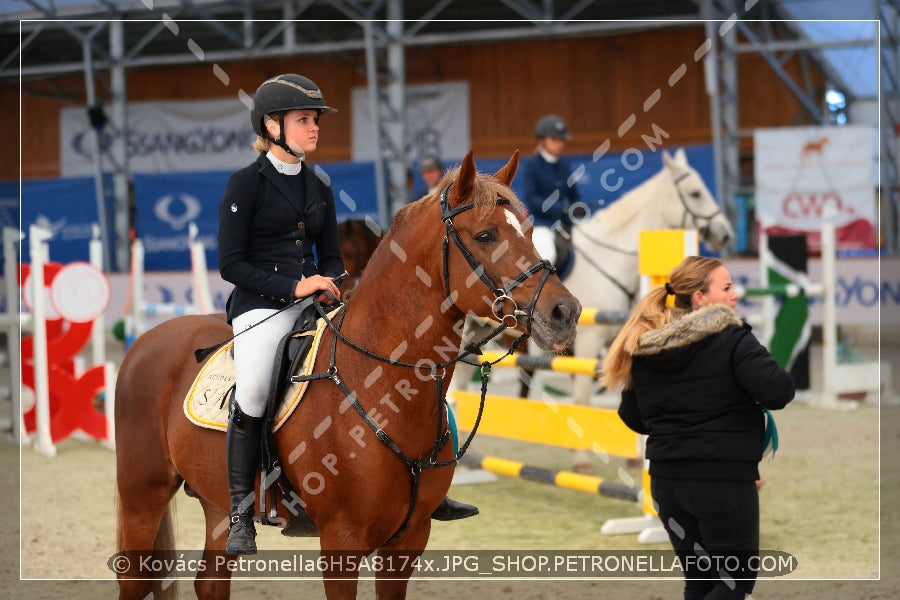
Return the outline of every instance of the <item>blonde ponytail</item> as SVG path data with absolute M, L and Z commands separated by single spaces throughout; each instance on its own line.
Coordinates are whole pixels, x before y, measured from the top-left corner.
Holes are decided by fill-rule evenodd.
M 628 320 L 612 343 L 603 362 L 601 384 L 610 389 L 631 388 L 632 353 L 637 346 L 640 336 L 645 332 L 660 328 L 685 312 L 683 309 L 666 306 L 667 292 L 662 285 L 651 291 L 640 300 Z
M 253 142 L 252 146 L 254 151 L 260 154 L 265 153 L 269 150 L 271 143 L 268 139 L 264 138 L 261 136 L 257 136 L 256 140 Z
M 628 320 L 612 343 L 602 365 L 601 384 L 610 389 L 632 388 L 631 370 L 632 366 L 632 353 L 637 348 L 640 336 L 647 331 L 658 329 L 693 310 L 691 298 L 696 291 L 708 292 L 713 270 L 722 265 L 720 259 L 694 256 L 686 258 L 671 271 L 668 284 L 674 295 L 674 306 L 668 306 L 666 300 L 669 293 L 664 285 L 653 289 L 639 301 Z

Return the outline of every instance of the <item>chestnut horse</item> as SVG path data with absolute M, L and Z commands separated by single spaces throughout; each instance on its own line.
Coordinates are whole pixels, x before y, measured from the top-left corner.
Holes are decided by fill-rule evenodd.
M 350 554 L 360 559 L 377 550 L 380 557 L 404 556 L 400 570 L 376 576 L 376 595 L 382 600 L 404 598 L 415 560 L 425 549 L 430 533 L 432 512 L 446 495 L 455 469 L 442 383 L 449 380 L 459 353 L 465 315 L 490 316 L 532 337 L 544 350 L 561 351 L 573 341 L 580 305 L 532 246 L 525 210 L 509 187 L 518 165 L 518 151 L 494 176 L 477 173 L 471 153 L 441 181 L 441 190 L 403 208 L 364 271 L 355 293 L 325 330 L 313 371 L 326 377 L 311 381 L 301 404 L 274 436 L 288 482 L 299 493 L 319 533 L 325 592 L 329 600 L 356 598 L 358 574 L 351 560 L 326 560 Z M 118 504 L 118 551 L 124 555 L 165 551 L 171 526 L 169 503 L 183 482 L 200 499 L 206 518 L 205 548 L 194 585 L 198 598 L 228 598 L 231 574 L 215 562 L 224 552 L 230 502 L 226 477 L 224 432 L 196 427 L 184 415 L 183 400 L 200 368 L 193 352 L 231 338 L 232 330 L 220 316 L 177 316 L 142 335 L 127 353 L 119 372 L 115 406 Z M 143 598 L 152 590 L 145 562 L 131 560 L 130 568 L 118 568 L 120 598 Z M 291 516 L 286 503 L 277 503 L 278 514 L 286 523 Z

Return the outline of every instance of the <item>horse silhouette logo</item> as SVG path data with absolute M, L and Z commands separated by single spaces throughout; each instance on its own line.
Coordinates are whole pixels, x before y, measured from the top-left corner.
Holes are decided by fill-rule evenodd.
M 814 153 L 820 155 L 824 154 L 825 145 L 829 143 L 829 139 L 826 135 L 818 139 L 806 142 L 803 146 L 800 152 L 800 157 L 802 158 Z

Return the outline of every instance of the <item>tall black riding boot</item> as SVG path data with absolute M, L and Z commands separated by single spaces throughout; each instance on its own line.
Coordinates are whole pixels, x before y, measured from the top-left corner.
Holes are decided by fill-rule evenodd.
M 476 506 L 456 501 L 446 496 L 431 516 L 432 519 L 442 521 L 449 521 L 468 518 L 479 514 L 479 510 Z
M 260 451 L 262 418 L 251 417 L 243 413 L 235 403 L 226 435 L 226 461 L 231 503 L 229 535 L 226 544 L 226 552 L 230 554 L 255 554 L 257 550 L 255 540 L 256 533 L 253 521 L 255 501 L 255 486 L 260 460 Z

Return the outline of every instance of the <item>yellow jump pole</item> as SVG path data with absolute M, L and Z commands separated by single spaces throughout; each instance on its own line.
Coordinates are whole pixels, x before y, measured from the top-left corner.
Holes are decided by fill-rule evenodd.
M 493 363 L 495 367 L 502 367 L 511 368 L 518 367 L 526 370 L 543 369 L 572 374 L 582 374 L 597 377 L 600 366 L 600 361 L 593 359 L 559 356 L 533 356 L 521 353 L 505 355 L 497 351 L 484 351 L 478 358 L 479 363 L 486 361 Z

